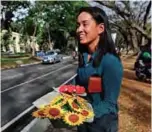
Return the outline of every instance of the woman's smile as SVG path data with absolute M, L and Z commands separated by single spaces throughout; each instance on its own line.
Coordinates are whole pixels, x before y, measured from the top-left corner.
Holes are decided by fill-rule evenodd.
M 83 34 L 79 36 L 80 40 L 85 38 L 85 35 Z

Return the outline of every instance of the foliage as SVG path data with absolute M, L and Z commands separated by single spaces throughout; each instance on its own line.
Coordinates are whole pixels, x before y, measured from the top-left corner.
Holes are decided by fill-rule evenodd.
M 19 1 L 1 1 L 2 6 L 5 6 L 6 8 L 6 10 L 13 11 L 17 10 L 18 9 L 25 8 L 30 5 L 29 1 L 23 1 L 17 0 Z
M 26 1 L 1 1 L 2 7 L 2 11 L 1 9 L 2 13 L 3 15 L 4 13 L 4 17 L 2 14 L 2 20 L 1 18 L 2 26 L 2 30 L 3 28 L 8 30 L 11 26 L 12 18 L 13 16 L 14 18 L 14 12 L 18 10 L 19 9 L 27 8 L 30 4 L 30 2 Z
M 49 46 L 53 41 L 55 45 L 51 45 L 55 48 L 63 49 L 62 48 L 67 46 L 67 41 L 70 34 L 70 33 L 75 31 L 76 23 L 76 15 L 77 11 L 80 7 L 81 6 L 87 5 L 86 2 L 80 1 L 66 1 L 62 2 L 56 1 L 35 1 L 35 4 L 29 6 L 28 16 L 25 17 L 25 18 L 12 23 L 13 30 L 22 34 L 27 37 L 22 38 L 26 43 L 28 37 L 26 36 L 35 36 L 38 44 L 40 45 L 40 49 L 47 50 L 49 49 Z

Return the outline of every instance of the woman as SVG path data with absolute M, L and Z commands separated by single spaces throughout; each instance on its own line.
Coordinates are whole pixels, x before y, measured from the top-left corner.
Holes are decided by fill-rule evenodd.
M 76 84 L 80 85 L 85 87 L 88 92 L 89 80 L 92 76 L 100 77 L 102 80 L 101 82 L 102 92 L 94 93 L 87 93 L 87 99 L 91 104 L 93 108 L 95 115 L 93 123 L 84 123 L 78 127 L 78 132 L 118 132 L 118 111 L 117 102 L 120 91 L 121 84 L 123 73 L 123 68 L 120 59 L 115 50 L 114 43 L 111 36 L 110 29 L 107 16 L 104 11 L 96 7 L 84 7 L 81 8 L 77 17 L 77 27 L 76 32 L 78 37 L 79 45 L 79 66 L 77 71 Z

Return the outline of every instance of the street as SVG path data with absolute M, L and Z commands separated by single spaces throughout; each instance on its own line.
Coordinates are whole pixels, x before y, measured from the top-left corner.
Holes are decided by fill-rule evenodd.
M 14 69 L 6 70 L 2 71 L 1 74 L 1 113 L 2 111 L 1 120 L 1 126 L 3 126 L 6 124 L 18 115 L 24 111 L 28 108 L 32 106 L 32 102 L 49 92 L 52 91 L 51 87 L 57 87 L 68 79 L 75 74 L 77 66 L 71 59 L 66 59 L 62 61 L 62 62 L 51 65 L 44 65 L 40 64 L 27 66 Z

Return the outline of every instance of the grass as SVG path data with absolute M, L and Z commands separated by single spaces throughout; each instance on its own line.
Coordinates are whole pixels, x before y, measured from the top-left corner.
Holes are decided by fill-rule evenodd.
M 7 56 L 6 55 L 1 57 L 1 68 L 5 68 L 3 69 L 8 68 L 6 69 L 11 68 L 19 67 L 19 65 L 23 64 L 27 64 L 35 62 L 40 62 L 40 59 L 38 59 L 34 57 L 30 57 L 27 55 L 21 54 L 23 55 L 19 55 Z

